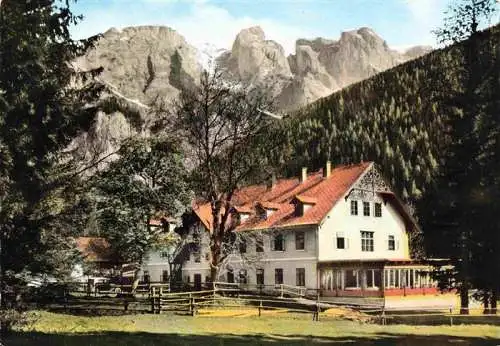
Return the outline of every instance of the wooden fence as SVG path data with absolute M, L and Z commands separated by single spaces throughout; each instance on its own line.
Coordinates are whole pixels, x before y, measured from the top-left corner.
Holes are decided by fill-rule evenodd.
M 200 310 L 215 309 L 237 309 L 254 310 L 256 316 L 260 316 L 266 311 L 274 310 L 280 312 L 310 314 L 313 320 L 317 321 L 328 316 L 324 311 L 334 308 L 347 308 L 363 314 L 367 319 L 380 324 L 444 324 L 475 323 L 500 324 L 500 315 L 494 314 L 484 315 L 482 309 L 470 309 L 470 315 L 461 315 L 458 308 L 450 307 L 446 309 L 440 308 L 425 308 L 413 307 L 388 309 L 383 306 L 366 304 L 360 305 L 321 301 L 318 295 L 313 300 L 306 288 L 283 285 L 272 285 L 255 287 L 251 285 L 220 282 L 215 282 L 210 289 L 186 292 L 171 292 L 169 284 L 159 283 L 152 283 L 147 287 L 143 287 L 138 295 L 116 295 L 116 290 L 100 291 L 81 295 L 81 289 L 64 295 L 63 301 L 54 302 L 53 305 L 65 310 L 110 311 L 116 311 L 121 313 L 148 312 L 156 314 L 168 312 L 172 312 L 196 316 Z M 121 286 L 119 291 L 123 292 L 132 289 L 127 286 Z

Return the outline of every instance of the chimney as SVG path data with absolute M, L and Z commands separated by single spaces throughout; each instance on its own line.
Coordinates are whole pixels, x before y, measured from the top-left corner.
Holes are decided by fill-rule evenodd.
M 323 170 L 323 177 L 326 178 L 330 177 L 331 173 L 331 161 L 328 160 L 325 165 L 324 169 Z
M 307 179 L 307 167 L 303 167 L 301 171 L 301 175 L 299 179 L 300 183 L 304 183 Z
M 277 182 L 276 175 L 277 174 L 273 173 L 268 182 L 267 186 L 268 190 L 270 190 L 274 189 L 274 186 L 275 188 Z

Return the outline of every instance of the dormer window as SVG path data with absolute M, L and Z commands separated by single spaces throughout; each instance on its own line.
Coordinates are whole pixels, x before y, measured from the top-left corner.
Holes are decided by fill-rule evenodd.
M 251 206 L 247 205 L 240 205 L 242 206 L 237 206 L 233 208 L 234 211 L 239 219 L 240 223 L 242 223 L 246 221 L 251 215 L 252 214 L 252 210 Z
M 299 217 L 304 215 L 304 205 L 301 203 L 296 203 L 295 206 L 295 210 L 294 215 L 298 217 Z
M 295 204 L 295 216 L 301 216 L 303 215 L 311 208 L 316 204 L 316 198 L 307 196 L 300 195 L 296 195 L 292 200 L 291 203 Z
M 257 206 L 256 209 L 256 213 L 259 219 L 264 220 L 266 220 L 268 216 L 268 215 L 267 211 L 263 208 L 259 206 Z
M 240 222 L 244 222 L 245 221 L 249 218 L 250 214 L 248 213 L 241 213 L 239 214 L 240 220 Z
M 257 216 L 258 214 L 259 218 L 264 220 L 266 219 L 276 211 L 277 211 L 280 207 L 278 203 L 268 202 L 258 202 L 256 206 Z

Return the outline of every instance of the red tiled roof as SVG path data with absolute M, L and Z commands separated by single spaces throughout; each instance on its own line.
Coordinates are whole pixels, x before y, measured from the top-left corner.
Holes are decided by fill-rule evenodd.
M 370 161 L 359 164 L 335 167 L 328 178 L 324 178 L 321 170 L 308 175 L 307 180 L 301 183 L 298 178 L 284 179 L 278 180 L 274 187 L 270 188 L 264 184 L 249 186 L 236 191 L 232 201 L 234 205 L 252 205 L 258 203 L 271 205 L 278 208 L 266 219 L 251 217 L 237 227 L 237 231 L 297 226 L 300 225 L 319 224 L 336 203 L 372 164 Z M 210 203 L 194 205 L 193 210 L 207 228 L 211 230 L 212 217 Z M 296 216 L 294 213 L 295 207 L 290 203 L 297 195 L 305 201 L 315 200 L 315 204 L 305 212 L 303 216 Z
M 317 203 L 317 199 L 314 197 L 306 196 L 302 195 L 298 195 L 293 198 L 295 199 L 302 203 L 309 204 L 315 204 Z
M 192 208 L 195 213 L 203 224 L 208 230 L 212 230 L 212 221 L 213 223 L 212 211 L 210 203 L 200 203 L 194 202 Z
M 278 210 L 282 207 L 282 205 L 278 203 L 268 202 L 259 202 L 257 203 L 265 209 Z
M 155 226 L 163 226 L 163 222 L 173 223 L 175 224 L 178 220 L 174 219 L 176 218 L 166 217 L 158 217 L 150 220 L 149 224 Z
M 235 206 L 234 208 L 237 212 L 241 213 L 245 213 L 250 214 L 254 212 L 252 205 L 248 204 L 244 205 Z
M 105 238 L 95 237 L 80 237 L 76 239 L 76 244 L 77 248 L 80 252 L 86 261 L 91 262 L 108 262 L 112 261 L 113 257 L 112 251 L 109 243 Z

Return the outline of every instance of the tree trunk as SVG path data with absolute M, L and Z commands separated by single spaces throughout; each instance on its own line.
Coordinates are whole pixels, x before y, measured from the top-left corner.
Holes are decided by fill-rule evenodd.
M 496 315 L 497 313 L 497 307 L 498 295 L 498 291 L 495 287 L 492 291 L 490 298 L 490 307 L 491 305 L 490 313 Z
M 490 294 L 486 291 L 483 296 L 483 314 L 490 314 L 489 304 L 490 302 Z
M 469 294 L 468 288 L 466 284 L 462 284 L 462 286 L 460 289 L 460 299 L 461 305 L 460 310 L 460 314 L 469 314 Z
M 212 264 L 211 269 L 210 275 L 211 279 L 211 282 L 216 282 L 217 280 L 218 272 L 218 268 L 213 266 Z
M 134 270 L 134 277 L 132 285 L 131 293 L 134 297 L 135 294 L 140 280 L 139 273 L 141 269 L 140 265 L 139 267 Z

